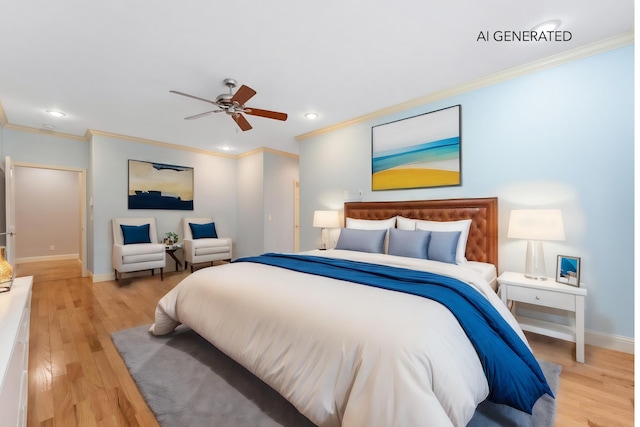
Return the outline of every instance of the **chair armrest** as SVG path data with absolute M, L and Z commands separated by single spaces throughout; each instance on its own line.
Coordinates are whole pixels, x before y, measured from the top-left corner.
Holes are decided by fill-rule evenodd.
M 183 249 L 184 253 L 194 254 L 194 240 L 192 239 L 183 239 Z
M 112 261 L 113 267 L 117 269 L 117 268 L 122 266 L 123 256 L 123 249 L 124 245 L 120 244 L 114 244 L 112 250 Z

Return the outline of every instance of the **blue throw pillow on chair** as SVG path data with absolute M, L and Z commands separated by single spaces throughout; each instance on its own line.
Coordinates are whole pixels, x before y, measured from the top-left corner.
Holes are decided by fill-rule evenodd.
M 210 238 L 218 238 L 216 231 L 214 222 L 203 224 L 189 223 L 192 234 L 193 239 Z
M 125 245 L 131 244 L 146 243 L 151 243 L 150 236 L 150 224 L 146 224 L 138 226 L 130 225 L 125 225 L 121 224 L 120 226 L 122 231 Z

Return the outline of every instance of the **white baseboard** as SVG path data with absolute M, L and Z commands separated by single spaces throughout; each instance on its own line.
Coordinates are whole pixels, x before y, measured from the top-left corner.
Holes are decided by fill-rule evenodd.
M 608 334 L 591 330 L 585 330 L 585 342 L 586 344 L 626 353 L 630 354 L 634 354 L 634 339 L 632 338 L 625 337 Z
M 30 257 L 16 258 L 15 263 L 17 264 L 26 263 L 41 262 L 48 261 L 69 260 L 76 259 L 80 260 L 79 254 L 64 254 L 58 255 L 44 256 Z
M 92 282 L 96 283 L 97 282 L 111 281 L 115 279 L 115 277 L 114 273 L 109 273 L 105 274 L 101 274 L 95 275 L 97 274 L 91 274 Z

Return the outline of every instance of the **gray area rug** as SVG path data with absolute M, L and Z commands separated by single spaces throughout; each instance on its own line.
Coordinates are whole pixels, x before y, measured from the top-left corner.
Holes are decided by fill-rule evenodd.
M 152 336 L 148 331 L 150 324 L 113 333 L 112 339 L 133 378 L 160 425 L 167 427 L 270 427 L 274 426 L 297 427 L 314 427 L 312 423 L 276 392 L 260 380 L 188 328 L 180 327 L 171 335 L 160 337 Z M 555 414 L 555 400 L 545 395 L 534 405 L 533 416 L 503 405 L 482 402 L 468 426 L 479 427 L 505 426 L 532 427 L 552 427 Z M 557 392 L 561 367 L 541 360 L 541 366 L 553 391 Z

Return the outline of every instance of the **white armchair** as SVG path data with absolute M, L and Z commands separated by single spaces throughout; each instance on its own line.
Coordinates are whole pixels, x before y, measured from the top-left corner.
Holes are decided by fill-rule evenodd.
M 182 218 L 185 265 L 185 269 L 191 263 L 191 272 L 193 272 L 193 265 L 199 263 L 210 262 L 212 266 L 214 261 L 230 261 L 232 257 L 232 242 L 231 238 L 213 237 L 210 236 L 218 236 L 215 232 L 215 224 L 213 227 L 213 235 L 211 229 L 208 225 L 214 223 L 212 218 Z M 196 236 L 193 232 L 192 227 L 196 232 Z
M 112 223 L 113 237 L 112 264 L 115 271 L 115 279 L 119 280 L 119 273 L 136 271 L 151 270 L 152 276 L 156 268 L 160 269 L 161 280 L 163 280 L 163 270 L 166 264 L 166 254 L 164 244 L 159 242 L 155 218 L 113 218 Z

